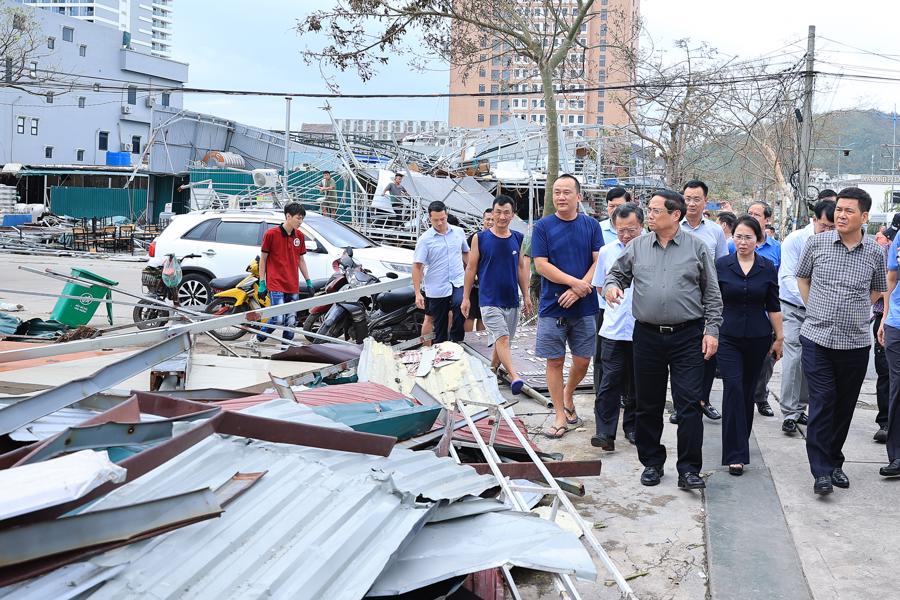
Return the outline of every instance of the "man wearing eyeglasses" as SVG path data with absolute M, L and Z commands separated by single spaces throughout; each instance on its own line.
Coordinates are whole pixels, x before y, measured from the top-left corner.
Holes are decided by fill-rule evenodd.
M 714 257 L 714 261 L 728 254 L 728 247 L 723 228 L 712 221 L 704 217 L 704 210 L 707 204 L 708 192 L 708 187 L 703 181 L 690 180 L 683 187 L 683 193 L 687 212 L 680 226 L 686 231 L 700 238 L 707 246 Z M 715 355 L 705 362 L 703 390 L 703 395 L 701 399 L 700 408 L 704 415 L 713 420 L 722 419 L 721 415 L 710 402 L 710 395 L 717 368 L 717 361 Z M 669 421 L 677 424 L 680 420 L 677 412 L 673 412 Z
M 623 254 L 613 265 L 605 280 L 604 297 L 609 306 L 620 304 L 624 297 L 624 288 L 633 287 L 632 312 L 635 319 L 633 341 L 635 387 L 637 396 L 635 438 L 639 459 L 645 468 L 640 482 L 647 487 L 657 485 L 662 477 L 666 454 L 665 446 L 660 443 L 668 380 L 670 372 L 673 403 L 681 418 L 678 430 L 678 488 L 691 490 L 706 488 L 699 474 L 702 466 L 703 423 L 699 405 L 703 390 L 704 363 L 716 354 L 723 307 L 712 254 L 701 239 L 684 231 L 680 223 L 687 211 L 683 196 L 671 190 L 657 190 L 650 199 L 647 212 L 650 234 L 637 237 L 629 243 Z

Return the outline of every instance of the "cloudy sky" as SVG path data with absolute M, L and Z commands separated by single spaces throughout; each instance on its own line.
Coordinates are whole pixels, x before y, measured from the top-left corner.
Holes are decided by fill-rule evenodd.
M 741 3 L 718 0 L 640 0 L 646 31 L 658 48 L 670 47 L 673 40 L 688 37 L 692 43 L 707 42 L 723 54 L 738 56 L 742 61 L 762 56 L 786 62 L 804 55 L 808 25 L 817 26 L 817 71 L 873 75 L 900 80 L 900 44 L 896 43 L 896 26 L 900 21 L 900 2 L 860 0 L 850 3 L 831 0 L 762 0 Z M 330 6 L 329 0 L 308 0 L 293 2 L 286 0 L 221 0 L 214 5 L 193 0 L 179 0 L 175 5 L 175 38 L 173 58 L 190 63 L 190 86 L 205 88 L 328 93 L 317 66 L 305 66 L 299 53 L 308 45 L 318 41 L 305 39 L 294 29 L 297 19 L 315 8 Z M 432 93 L 448 91 L 448 69 L 437 64 L 428 72 L 412 72 L 402 58 L 383 68 L 375 79 L 362 83 L 353 72 L 332 73 L 345 93 Z M 817 110 L 859 107 L 891 111 L 900 93 L 900 82 L 866 82 L 821 77 L 817 84 Z M 268 128 L 284 127 L 284 99 L 207 95 L 187 95 L 186 108 Z M 337 99 L 331 101 L 335 118 L 403 118 L 447 120 L 447 100 L 363 100 Z M 301 122 L 328 122 L 320 100 L 294 99 L 292 107 L 292 128 L 298 128 Z

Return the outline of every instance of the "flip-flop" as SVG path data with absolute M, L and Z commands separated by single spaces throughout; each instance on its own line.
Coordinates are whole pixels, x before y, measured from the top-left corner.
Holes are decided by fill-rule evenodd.
M 525 383 L 523 379 L 517 379 L 512 381 L 510 385 L 511 390 L 514 395 L 518 395 L 521 394 Z
M 549 429 L 554 433 L 546 432 L 548 431 L 542 432 L 544 436 L 551 439 L 559 439 L 563 438 L 565 434 L 569 432 L 568 427 L 564 426 L 553 426 Z
M 572 428 L 577 428 L 582 426 L 584 422 L 577 414 L 575 409 L 570 409 L 564 406 L 564 411 L 566 415 L 566 420 L 568 425 Z M 574 419 L 569 418 L 569 415 L 574 415 Z

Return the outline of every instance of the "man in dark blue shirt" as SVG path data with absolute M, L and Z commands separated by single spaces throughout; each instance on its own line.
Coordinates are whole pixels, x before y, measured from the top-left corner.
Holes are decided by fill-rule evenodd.
M 547 360 L 546 373 L 548 386 L 556 414 L 553 426 L 546 436 L 559 439 L 570 429 L 579 427 L 582 423 L 576 412 L 573 399 L 576 388 L 585 375 L 594 355 L 596 336 L 595 316 L 599 309 L 598 299 L 591 284 L 599 250 L 602 245 L 602 234 L 596 220 L 578 212 L 581 195 L 580 184 L 574 176 L 564 173 L 553 183 L 553 201 L 556 212 L 541 219 L 534 225 L 531 250 L 537 272 L 542 276 L 542 283 L 535 351 L 536 356 Z M 569 372 L 568 382 L 564 383 L 563 369 L 567 343 L 572 355 L 572 366 Z

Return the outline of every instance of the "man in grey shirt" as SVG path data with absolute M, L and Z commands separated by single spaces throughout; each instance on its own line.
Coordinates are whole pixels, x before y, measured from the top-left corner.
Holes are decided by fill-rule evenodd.
M 702 394 L 705 361 L 714 356 L 718 346 L 718 330 L 722 320 L 722 300 L 717 281 L 713 256 L 703 240 L 684 231 L 679 224 L 687 210 L 682 194 L 669 190 L 658 190 L 650 199 L 647 212 L 651 234 L 632 239 L 621 257 L 615 262 L 605 281 L 604 296 L 609 305 L 618 304 L 624 296 L 623 289 L 633 285 L 632 312 L 636 320 L 633 338 L 636 396 L 636 416 L 635 439 L 639 457 L 645 467 L 640 483 L 649 486 L 657 485 L 662 475 L 667 453 L 661 442 L 668 376 L 671 372 L 673 404 L 680 421 L 678 429 L 678 487 L 684 489 L 701 489 L 706 486 L 699 474 L 702 464 L 703 425 L 699 405 Z

